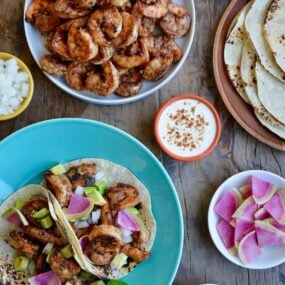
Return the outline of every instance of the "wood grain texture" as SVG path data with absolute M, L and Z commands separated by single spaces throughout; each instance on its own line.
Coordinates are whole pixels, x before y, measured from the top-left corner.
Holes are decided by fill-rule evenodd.
M 222 285 L 240 284 L 245 285 L 270 285 L 285 284 L 285 264 L 273 269 L 257 271 L 242 269 L 230 263 L 218 253 L 210 238 L 207 227 L 207 211 L 210 200 L 216 188 L 223 180 L 239 171 L 250 169 L 264 169 L 285 176 L 285 153 L 273 149 L 259 142 L 245 132 L 234 120 L 228 112 L 222 102 L 215 86 L 212 69 L 212 51 L 215 31 L 222 14 L 229 2 L 225 0 L 202 0 L 196 1 L 197 13 L 197 28 L 196 35 L 191 53 L 182 69 L 171 83 L 154 95 L 144 100 L 130 105 L 109 107 L 91 105 L 80 101 L 63 92 L 52 84 L 43 74 L 32 59 L 25 40 L 22 22 L 23 4 L 25 0 L 0 0 L 0 50 L 12 53 L 23 59 L 32 70 L 36 84 L 34 97 L 28 109 L 16 119 L 0 123 L 0 139 L 23 127 L 36 122 L 52 118 L 69 117 L 83 117 L 102 121 L 118 127 L 135 136 L 154 152 L 163 163 L 175 183 L 180 199 L 184 217 L 185 233 L 184 247 L 182 259 L 174 284 L 179 285 L 209 283 L 216 283 Z M 198 94 L 212 102 L 219 111 L 223 127 L 221 139 L 215 151 L 203 160 L 195 163 L 184 163 L 176 162 L 160 151 L 154 140 L 153 131 L 153 123 L 156 112 L 161 104 L 174 95 L 181 93 L 191 93 Z M 164 219 L 171 218 L 171 214 Z

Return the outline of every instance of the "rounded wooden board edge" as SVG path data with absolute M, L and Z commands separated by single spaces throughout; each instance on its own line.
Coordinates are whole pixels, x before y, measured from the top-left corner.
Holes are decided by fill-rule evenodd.
M 240 10 L 249 1 L 245 0 L 232 0 L 228 7 L 226 9 L 219 23 L 215 37 L 213 51 L 213 67 L 216 84 L 223 101 L 228 110 L 239 124 L 251 135 L 260 141 L 278 150 L 285 151 L 285 141 L 274 134 L 262 125 L 255 116 L 251 106 L 244 102 L 233 86 L 228 76 L 224 62 L 223 55 L 224 45 L 229 26 L 236 15 Z

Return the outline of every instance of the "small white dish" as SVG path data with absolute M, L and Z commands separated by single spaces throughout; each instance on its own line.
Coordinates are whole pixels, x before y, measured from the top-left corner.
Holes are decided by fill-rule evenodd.
M 285 245 L 279 246 L 269 246 L 263 248 L 263 253 L 253 262 L 247 264 L 243 264 L 237 255 L 232 255 L 225 247 L 216 229 L 216 224 L 220 221 L 220 217 L 214 212 L 214 208 L 216 204 L 223 195 L 233 187 L 238 188 L 250 182 L 251 175 L 257 177 L 275 184 L 280 188 L 285 188 L 285 179 L 273 173 L 267 171 L 259 170 L 250 170 L 235 174 L 223 182 L 218 188 L 212 198 L 210 204 L 208 211 L 208 226 L 211 237 L 215 245 L 222 255 L 230 261 L 235 264 L 242 267 L 250 269 L 266 269 L 274 267 L 279 265 L 285 261 Z

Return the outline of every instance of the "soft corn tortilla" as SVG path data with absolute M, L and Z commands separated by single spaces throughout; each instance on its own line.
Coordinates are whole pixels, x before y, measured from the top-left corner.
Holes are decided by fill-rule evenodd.
M 107 180 L 107 185 L 112 186 L 113 184 L 122 183 L 129 184 L 135 187 L 139 191 L 142 207 L 140 211 L 141 213 L 141 217 L 149 234 L 149 239 L 143 246 L 146 250 L 150 250 L 154 241 L 156 233 L 156 223 L 151 210 L 151 202 L 149 193 L 143 184 L 129 171 L 123 167 L 106 160 L 91 158 L 84 158 L 86 159 L 81 159 L 64 164 L 65 169 L 67 170 L 73 166 L 78 166 L 84 163 L 96 163 L 96 171 L 102 171 L 107 174 L 103 177 Z M 83 254 L 77 237 L 70 224 L 66 218 L 62 210 L 60 205 L 53 195 L 51 198 L 56 214 L 57 212 L 58 217 L 63 223 L 65 228 L 68 229 L 69 238 L 73 241 L 73 245 L 81 260 L 83 261 L 81 266 L 91 273 L 101 278 L 114 279 L 118 279 L 127 274 L 138 264 L 134 262 L 131 262 L 126 266 L 119 269 L 110 268 L 108 269 L 93 265 L 91 261 Z
M 285 0 L 273 0 L 269 8 L 266 16 L 264 28 L 265 36 L 270 47 L 273 52 L 273 55 L 277 63 L 281 69 L 285 72 Z
M 258 96 L 262 104 L 270 114 L 283 124 L 285 124 L 285 84 L 281 82 L 276 78 L 269 73 L 258 61 L 255 69 L 257 82 L 258 92 Z
M 251 40 L 255 48 L 260 59 L 261 63 L 265 68 L 268 71 L 274 76 L 285 83 L 285 73 L 281 69 L 276 63 L 272 52 L 265 38 L 264 33 L 264 23 L 266 15 L 272 1 L 273 0 L 255 0 L 251 8 L 247 14 L 245 21 L 245 26 Z
M 224 49 L 224 59 L 227 69 L 230 78 L 235 88 L 242 98 L 249 104 L 249 100 L 245 91 L 241 77 L 240 70 L 240 64 L 242 55 L 242 51 L 244 44 L 247 39 L 247 35 L 244 24 L 245 18 L 247 13 L 251 6 L 252 2 L 249 2 L 240 12 L 237 18 L 234 19 L 235 24 L 230 26 L 231 31 L 228 34 Z
M 285 126 L 273 117 L 264 107 L 258 97 L 257 92 L 257 86 L 256 82 L 255 69 L 257 57 L 255 50 L 252 44 L 250 39 L 248 39 L 245 44 L 243 50 L 241 64 L 241 76 L 244 83 L 244 87 L 248 97 L 254 109 L 255 114 L 258 119 L 261 123 L 263 125 L 281 138 L 285 139 Z
M 16 201 L 19 199 L 23 199 L 28 200 L 34 195 L 39 195 L 47 198 L 49 206 L 49 210 L 52 217 L 58 226 L 58 228 L 61 232 L 63 237 L 67 237 L 65 231 L 58 223 L 57 215 L 55 213 L 53 209 L 52 203 L 48 200 L 48 194 L 45 188 L 39 185 L 29 185 L 24 187 L 14 193 L 0 205 L 0 215 L 1 219 L 0 228 L 0 262 L 1 266 L 0 277 L 0 284 L 8 284 L 9 281 L 12 284 L 29 284 L 27 279 L 32 276 L 27 272 L 18 272 L 14 270 L 13 265 L 13 260 L 17 252 L 18 251 L 10 246 L 6 240 L 9 234 L 13 230 L 17 230 L 18 227 L 9 222 L 2 218 L 2 214 L 15 205 Z

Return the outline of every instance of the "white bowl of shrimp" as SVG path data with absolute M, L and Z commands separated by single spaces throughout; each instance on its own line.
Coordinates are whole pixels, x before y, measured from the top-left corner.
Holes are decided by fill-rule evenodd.
M 42 0 L 26 0 L 24 8 L 24 27 L 27 41 L 34 59 L 50 80 L 62 90 L 79 99 L 92 103 L 106 105 L 115 105 L 131 103 L 143 99 L 159 90 L 174 78 L 186 60 L 191 48 L 195 31 L 195 9 L 194 0 L 143 0 L 137 1 L 123 0 L 111 0 L 108 7 L 101 5 L 107 1 L 97 0 L 58 0 L 54 1 Z

